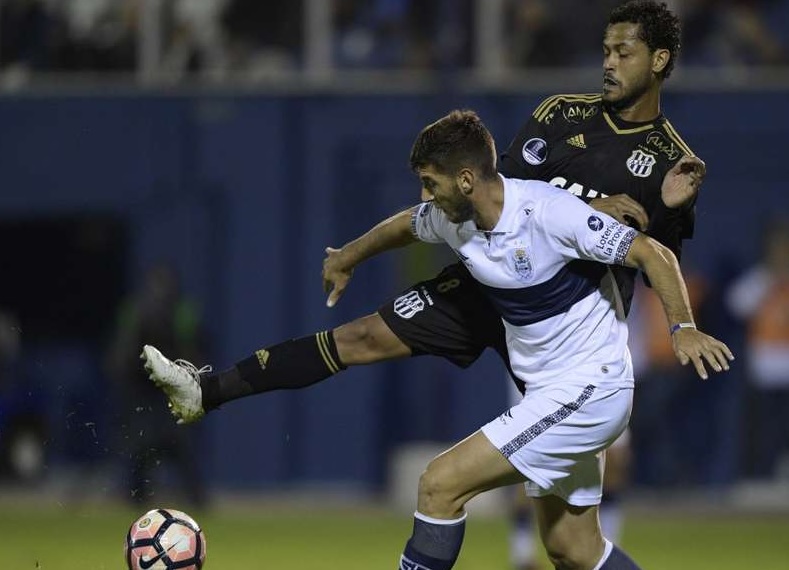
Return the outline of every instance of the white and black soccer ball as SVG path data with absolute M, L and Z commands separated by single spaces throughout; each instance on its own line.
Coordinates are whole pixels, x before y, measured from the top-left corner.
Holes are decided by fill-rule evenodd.
M 126 537 L 124 555 L 129 570 L 200 570 L 203 566 L 206 555 L 206 542 L 204 534 L 195 520 L 180 510 L 159 508 L 149 511 L 136 520 L 130 527 Z

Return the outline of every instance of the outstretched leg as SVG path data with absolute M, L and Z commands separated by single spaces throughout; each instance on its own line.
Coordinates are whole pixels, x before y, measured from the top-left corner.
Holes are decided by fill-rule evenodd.
M 395 335 L 377 313 L 350 322 L 330 331 L 325 331 L 263 348 L 228 369 L 214 374 L 208 367 L 199 369 L 190 363 L 180 360 L 172 361 L 152 346 L 144 346 L 142 357 L 153 381 L 167 394 L 173 414 L 184 424 L 201 419 L 205 413 L 235 399 L 279 389 L 297 389 L 306 387 L 324 380 L 343 370 L 348 366 L 364 364 L 410 356 L 411 350 Z

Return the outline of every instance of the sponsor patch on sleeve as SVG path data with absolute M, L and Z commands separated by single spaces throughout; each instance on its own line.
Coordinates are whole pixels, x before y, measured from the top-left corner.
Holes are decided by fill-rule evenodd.
M 606 223 L 597 216 L 593 215 L 588 218 L 587 223 L 590 229 L 597 234 L 595 246 L 604 259 L 612 263 L 622 265 L 633 241 L 639 233 L 636 230 L 615 220 Z

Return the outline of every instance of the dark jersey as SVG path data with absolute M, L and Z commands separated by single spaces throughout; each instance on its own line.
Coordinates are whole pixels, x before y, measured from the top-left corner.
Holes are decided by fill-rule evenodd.
M 543 180 L 572 192 L 588 203 L 594 198 L 623 193 L 629 195 L 643 206 L 650 218 L 646 233 L 671 249 L 680 258 L 682 239 L 693 237 L 694 205 L 679 209 L 668 209 L 661 200 L 661 187 L 665 175 L 682 156 L 693 154 L 663 114 L 646 123 L 625 122 L 606 109 L 599 94 L 568 94 L 549 97 L 540 104 L 501 157 L 499 171 L 507 177 Z M 614 274 L 627 312 L 632 299 L 635 271 L 627 268 L 613 267 Z
M 679 256 L 682 239 L 691 237 L 693 232 L 693 206 L 679 210 L 667 209 L 661 199 L 661 185 L 666 172 L 684 155 L 693 154 L 662 115 L 649 123 L 627 123 L 606 112 L 599 95 L 556 95 L 542 102 L 502 156 L 499 171 L 507 177 L 543 180 L 571 191 L 587 202 L 596 197 L 625 192 L 642 205 L 649 216 L 648 234 L 670 248 Z M 387 325 L 414 354 L 431 354 L 441 356 L 462 367 L 470 366 L 487 347 L 493 347 L 508 365 L 507 344 L 500 316 L 462 263 L 455 263 L 430 280 L 419 282 L 379 308 L 378 313 Z M 621 266 L 611 266 L 627 312 L 633 294 L 635 271 Z M 518 388 L 523 390 L 523 383 L 515 378 Z

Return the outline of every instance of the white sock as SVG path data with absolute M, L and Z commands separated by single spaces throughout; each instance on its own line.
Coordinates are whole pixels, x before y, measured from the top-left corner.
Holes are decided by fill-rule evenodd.
M 604 552 L 601 558 L 597 564 L 592 570 L 600 570 L 607 560 L 611 553 L 613 549 L 613 544 L 608 540 L 604 538 L 605 545 Z

